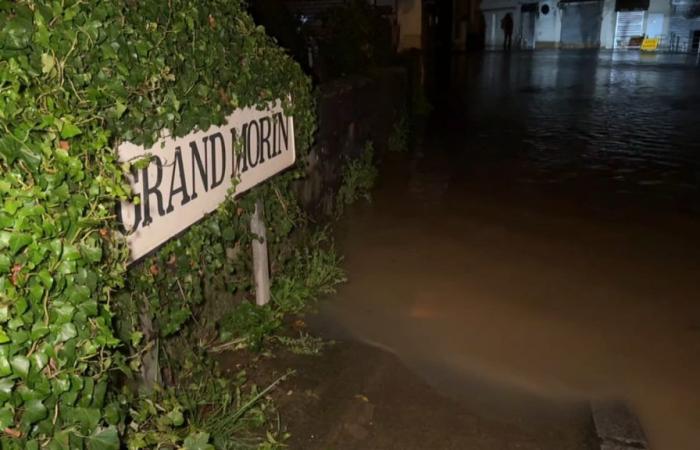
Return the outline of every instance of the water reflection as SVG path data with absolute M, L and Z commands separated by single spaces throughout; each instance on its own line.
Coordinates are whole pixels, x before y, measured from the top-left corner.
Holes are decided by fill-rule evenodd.
M 499 140 L 498 145 L 511 149 L 541 170 L 542 181 L 548 182 L 560 171 L 574 170 L 578 175 L 605 178 L 616 185 L 610 189 L 621 193 L 651 185 L 663 186 L 652 193 L 655 198 L 680 200 L 686 208 L 698 208 L 693 199 L 697 194 L 698 175 L 700 171 L 700 131 L 696 128 L 700 117 L 699 69 L 684 63 L 685 57 L 655 55 L 648 61 L 637 53 L 559 52 L 539 52 L 507 55 L 493 53 L 464 61 L 467 79 L 457 78 L 455 88 L 462 93 L 460 107 L 467 112 L 465 132 L 476 131 L 486 147 Z
M 458 397 L 474 412 L 545 429 L 564 428 L 570 401 L 609 396 L 624 398 L 637 410 L 655 448 L 666 450 L 696 449 L 700 434 L 700 306 L 698 292 L 700 240 L 698 215 L 700 84 L 697 69 L 674 57 L 649 62 L 629 54 L 535 52 L 491 55 L 453 62 L 453 94 L 427 125 L 413 157 L 389 159 L 373 205 L 358 207 L 342 225 L 339 235 L 351 280 L 323 313 L 331 328 L 344 328 L 357 337 L 391 349 L 445 393 Z

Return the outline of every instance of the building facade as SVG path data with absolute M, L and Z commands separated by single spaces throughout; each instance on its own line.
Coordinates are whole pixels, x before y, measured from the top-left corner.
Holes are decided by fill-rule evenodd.
M 614 49 L 639 47 L 643 37 L 659 38 L 661 48 L 680 51 L 690 51 L 697 50 L 700 39 L 700 0 L 545 0 L 537 2 L 518 0 L 481 0 L 481 10 L 486 25 L 485 40 L 487 48 L 498 48 L 503 46 L 504 34 L 501 28 L 501 21 L 506 14 L 511 14 L 514 21 L 513 44 L 526 49 L 543 48 L 595 48 Z

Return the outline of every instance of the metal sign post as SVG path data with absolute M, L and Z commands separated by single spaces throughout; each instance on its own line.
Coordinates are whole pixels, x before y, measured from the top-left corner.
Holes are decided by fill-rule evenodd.
M 255 207 L 255 211 L 251 218 L 250 230 L 255 236 L 252 243 L 253 257 L 253 264 L 255 284 L 256 304 L 260 306 L 267 304 L 270 299 L 270 289 L 269 268 L 268 253 L 265 224 L 263 218 L 263 207 L 261 201 L 258 200 Z

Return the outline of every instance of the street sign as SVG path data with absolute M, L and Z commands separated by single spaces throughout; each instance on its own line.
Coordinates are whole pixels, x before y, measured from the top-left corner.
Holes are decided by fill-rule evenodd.
M 118 206 L 118 215 L 126 233 L 132 262 L 142 257 L 216 209 L 227 197 L 228 191 L 235 186 L 234 195 L 238 195 L 294 164 L 295 150 L 293 118 L 285 115 L 279 100 L 263 112 L 253 108 L 238 109 L 228 116 L 223 125 L 193 132 L 181 138 L 164 137 L 149 149 L 125 142 L 118 148 L 119 161 L 132 163 L 130 181 L 135 195 L 139 197 L 138 204 L 123 202 Z M 149 161 L 146 168 L 133 163 L 144 160 Z

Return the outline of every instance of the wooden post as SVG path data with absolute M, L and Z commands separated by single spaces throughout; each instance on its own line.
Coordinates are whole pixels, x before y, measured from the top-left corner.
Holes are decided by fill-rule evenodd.
M 139 314 L 140 328 L 149 347 L 142 355 L 140 384 L 142 389 L 149 393 L 152 392 L 155 386 L 162 384 L 161 373 L 159 363 L 159 344 L 156 331 L 153 326 L 150 316 L 147 312 L 147 307 L 144 303 Z M 146 302 L 145 298 L 143 301 Z
M 259 200 L 256 204 L 255 211 L 251 219 L 251 223 L 250 228 L 255 237 L 252 244 L 253 250 L 253 263 L 255 283 L 256 299 L 256 304 L 261 306 L 267 304 L 270 299 L 270 287 L 269 272 L 268 253 L 266 235 L 266 230 L 262 215 L 263 208 L 262 204 Z

